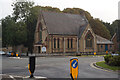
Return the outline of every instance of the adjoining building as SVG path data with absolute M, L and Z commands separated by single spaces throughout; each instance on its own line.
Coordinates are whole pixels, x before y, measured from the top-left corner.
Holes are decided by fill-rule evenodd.
M 97 41 L 97 52 L 101 52 L 110 51 L 112 52 L 114 50 L 114 46 L 113 42 L 104 38 L 100 36 L 96 35 Z
M 34 52 L 37 53 L 41 53 L 42 51 L 42 47 L 45 46 L 46 48 L 46 53 L 64 53 L 81 52 L 99 52 L 108 50 L 112 50 L 113 43 L 110 41 L 95 34 L 90 26 L 90 25 L 87 20 L 85 16 L 85 15 L 70 14 L 66 13 L 47 12 L 42 11 L 41 11 L 40 15 L 39 15 L 36 27 L 35 35 L 34 48 Z

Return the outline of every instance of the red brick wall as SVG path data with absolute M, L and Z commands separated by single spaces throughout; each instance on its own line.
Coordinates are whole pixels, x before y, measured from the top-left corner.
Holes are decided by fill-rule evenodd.
M 105 44 L 99 44 L 97 45 L 98 49 L 98 52 L 105 52 Z M 108 44 L 108 51 L 113 51 L 114 49 L 114 45 L 112 45 Z M 101 46 L 102 46 L 102 47 L 101 48 Z

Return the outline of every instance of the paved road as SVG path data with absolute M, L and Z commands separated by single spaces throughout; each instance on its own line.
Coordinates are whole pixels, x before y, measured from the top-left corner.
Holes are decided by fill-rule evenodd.
M 70 78 L 69 71 L 70 73 L 69 64 L 70 66 L 69 61 L 71 57 L 64 57 L 60 56 L 62 57 L 37 57 L 36 60 L 36 69 L 34 75 L 39 76 L 50 78 Z M 79 59 L 79 78 L 118 78 L 118 73 L 111 72 L 107 72 L 102 70 L 96 69 L 90 66 L 91 63 L 93 62 L 102 61 L 103 59 L 103 57 L 78 57 Z M 27 66 L 29 62 L 28 61 L 29 59 L 28 58 L 16 59 L 17 58 L 2 57 L 2 73 L 5 74 L 20 76 L 29 76 L 29 74 Z

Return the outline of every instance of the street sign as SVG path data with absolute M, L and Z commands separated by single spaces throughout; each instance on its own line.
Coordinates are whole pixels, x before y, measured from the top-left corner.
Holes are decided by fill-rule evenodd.
M 46 47 L 42 47 L 42 52 L 46 52 Z
M 78 58 L 71 58 L 70 61 L 70 73 L 71 77 L 73 80 L 77 80 L 78 74 Z

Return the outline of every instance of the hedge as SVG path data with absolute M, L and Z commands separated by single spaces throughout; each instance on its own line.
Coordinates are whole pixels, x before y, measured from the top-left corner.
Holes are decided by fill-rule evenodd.
M 107 55 L 103 57 L 105 58 L 104 59 L 106 63 L 107 64 L 111 66 L 120 66 L 120 55 L 118 56 Z

